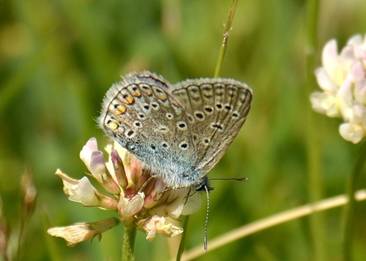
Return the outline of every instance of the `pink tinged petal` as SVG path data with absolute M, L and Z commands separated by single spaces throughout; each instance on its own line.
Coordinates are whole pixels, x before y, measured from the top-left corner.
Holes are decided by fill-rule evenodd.
M 68 245 L 72 246 L 81 242 L 92 239 L 96 236 L 101 236 L 102 233 L 117 225 L 119 223 L 118 219 L 114 218 L 110 218 L 102 221 L 87 223 L 77 223 L 69 226 L 59 227 L 53 227 L 48 229 L 47 232 L 49 235 L 62 238 L 66 240 Z
M 105 177 L 102 177 L 105 175 L 106 171 L 103 154 L 101 151 L 93 151 L 90 157 L 90 162 L 89 169 L 91 173 L 98 181 L 102 183 L 103 179 L 105 179 Z
M 340 135 L 346 140 L 355 144 L 360 142 L 364 136 L 365 135 L 365 131 L 364 130 L 360 125 L 352 123 L 344 123 L 340 125 L 339 130 Z
M 364 105 L 366 105 L 366 79 L 363 79 L 355 84 L 354 95 L 356 101 Z
M 143 208 L 144 204 L 144 197 L 145 197 L 144 193 L 139 192 L 139 193 L 132 197 L 133 198 L 128 198 L 121 196 L 120 200 L 118 204 L 118 209 L 121 219 L 124 220 L 128 219 L 132 217 L 138 213 Z
M 138 226 L 144 230 L 147 234 L 146 239 L 149 240 L 153 239 L 156 235 L 158 233 L 169 237 L 173 237 L 179 235 L 183 232 L 183 229 L 179 226 L 171 219 L 155 215 L 151 217 L 146 219 L 141 220 L 138 222 Z
M 354 46 L 345 46 L 341 51 L 340 55 L 339 55 L 341 63 L 342 62 L 344 67 L 348 69 L 351 65 L 354 60 L 356 59 L 355 54 L 355 50 Z
M 100 201 L 96 194 L 97 192 L 90 182 L 88 178 L 84 177 L 79 180 L 70 177 L 58 169 L 55 174 L 62 179 L 64 193 L 68 196 L 69 200 L 80 203 L 86 206 L 100 206 Z
M 114 194 L 120 194 L 120 188 L 113 179 L 108 173 L 105 165 L 103 153 L 99 151 L 97 146 L 97 142 L 95 138 L 91 138 L 84 146 L 80 153 L 80 157 L 84 162 L 88 169 L 92 175 L 98 182 L 102 184 L 107 191 Z
M 81 159 L 90 171 L 90 167 L 91 157 L 93 152 L 98 151 L 98 148 L 96 138 L 93 137 L 89 139 L 80 152 L 80 157 Z
M 71 178 L 60 170 L 58 169 L 55 174 L 61 178 L 63 183 L 63 188 L 64 192 L 68 197 L 69 200 L 83 204 L 84 206 L 93 207 L 93 206 L 105 208 L 110 208 L 112 209 L 116 207 L 116 203 L 114 199 L 108 197 L 103 195 L 96 190 L 90 182 L 88 178 L 86 177 L 81 178 L 80 180 Z
M 118 183 L 122 188 L 126 188 L 128 184 L 128 182 L 124 167 L 122 160 L 119 155 L 117 151 L 113 149 L 111 153 L 111 159 L 113 166 L 114 171 L 116 179 Z
M 325 44 L 325 45 L 322 52 L 322 63 L 326 72 L 327 72 L 330 77 L 333 77 L 338 66 L 338 56 L 337 43 L 334 39 L 329 41 Z
M 325 68 L 318 68 L 317 70 L 316 68 L 315 74 L 317 81 L 320 87 L 325 91 L 334 92 L 332 93 L 336 92 L 337 88 L 337 86 L 329 77 L 327 73 L 324 69 Z
M 352 88 L 352 84 L 353 84 L 351 75 L 348 75 L 347 79 L 345 80 L 343 84 L 340 88 L 337 94 L 338 101 L 338 105 L 343 117 L 343 118 L 348 120 L 352 119 L 352 106 L 354 101 L 353 97 Z
M 144 206 L 146 208 L 151 208 L 159 202 L 159 200 L 164 193 L 162 193 L 166 190 L 166 186 L 164 182 L 160 179 L 155 179 L 149 183 L 144 190 L 145 196 L 146 194 Z
M 364 79 L 365 79 L 366 74 L 365 69 L 363 65 L 360 61 L 356 61 L 351 67 L 351 69 L 350 73 L 353 80 L 353 81 L 358 82 Z
M 128 188 L 134 190 L 135 187 L 139 184 L 141 185 L 146 179 L 147 178 L 143 176 L 143 166 L 142 162 L 138 160 L 135 156 L 122 147 L 116 142 L 115 141 L 114 146 L 114 147 L 123 163 L 125 174 L 127 178 L 128 182 Z
M 315 92 L 311 94 L 310 99 L 312 107 L 315 111 L 326 115 L 329 117 L 336 117 L 340 116 L 340 112 L 337 103 L 337 98 L 332 95 L 326 94 L 328 93 L 319 92 Z

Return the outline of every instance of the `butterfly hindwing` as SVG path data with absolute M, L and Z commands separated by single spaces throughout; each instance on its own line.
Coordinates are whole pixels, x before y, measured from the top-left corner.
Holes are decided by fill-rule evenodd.
M 179 100 L 185 109 L 191 125 L 191 134 L 193 138 L 196 149 L 197 161 L 196 167 L 201 173 L 206 174 L 221 158 L 230 144 L 237 135 L 246 118 L 249 111 L 252 97 L 252 93 L 249 87 L 242 83 L 231 79 L 211 78 L 205 78 L 201 79 L 184 81 L 173 86 L 171 92 L 175 98 Z

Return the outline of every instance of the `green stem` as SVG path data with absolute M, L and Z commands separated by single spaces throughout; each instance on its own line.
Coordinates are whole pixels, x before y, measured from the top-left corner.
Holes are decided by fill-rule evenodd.
M 136 228 L 134 225 L 130 224 L 125 224 L 124 227 L 124 233 L 122 245 L 122 256 L 121 260 L 124 261 L 133 261 L 134 259 L 134 245 L 136 233 Z
M 348 261 L 352 260 L 352 237 L 354 229 L 354 225 L 353 222 L 355 214 L 355 203 L 356 201 L 354 195 L 357 188 L 358 181 L 361 174 L 363 170 L 366 158 L 366 141 L 361 146 L 359 155 L 352 172 L 348 179 L 347 190 L 348 203 L 345 207 L 344 218 L 344 227 L 343 250 L 343 257 L 344 261 Z
M 180 243 L 176 258 L 176 261 L 180 261 L 181 259 L 182 254 L 184 250 L 185 242 L 186 233 L 188 225 L 189 220 L 189 216 L 187 216 L 184 218 L 183 225 L 183 234 L 182 234 Z
M 308 103 L 306 106 L 307 110 L 307 134 L 306 140 L 308 164 L 308 182 L 309 198 L 311 202 L 319 200 L 321 197 L 322 192 L 320 164 L 320 153 L 318 143 L 319 136 L 317 135 L 315 126 L 317 125 L 313 116 L 313 113 Z M 316 64 L 316 53 L 318 42 L 318 27 L 319 5 L 319 0 L 307 0 L 307 32 L 306 55 L 306 89 L 305 96 L 307 100 L 316 84 L 315 82 L 314 71 Z M 314 260 L 325 260 L 324 245 L 323 220 L 321 214 L 310 216 L 310 224 L 311 238 L 313 246 Z
M 230 8 L 228 14 L 227 22 L 225 24 L 224 30 L 222 43 L 220 49 L 218 58 L 215 69 L 214 76 L 214 77 L 218 77 L 220 73 L 227 47 L 228 43 L 229 35 L 231 29 L 238 3 L 238 0 L 233 0 Z

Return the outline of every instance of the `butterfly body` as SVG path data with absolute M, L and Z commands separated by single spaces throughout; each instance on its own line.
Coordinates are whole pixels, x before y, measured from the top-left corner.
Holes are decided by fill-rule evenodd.
M 149 72 L 144 72 L 126 75 L 120 82 L 112 86 L 105 96 L 99 121 L 101 127 L 108 136 L 112 137 L 144 163 L 154 175 L 162 179 L 168 187 L 175 188 L 201 185 L 203 179 L 210 169 L 217 163 L 239 131 L 248 113 L 252 96 L 251 90 L 244 84 L 234 80 L 217 78 L 204 78 L 196 80 L 189 80 L 173 85 L 161 77 Z

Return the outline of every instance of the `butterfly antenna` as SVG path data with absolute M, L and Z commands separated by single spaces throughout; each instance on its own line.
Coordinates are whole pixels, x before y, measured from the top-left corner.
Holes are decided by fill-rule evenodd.
M 209 178 L 210 181 L 219 181 L 217 180 L 224 181 L 246 181 L 249 179 L 246 177 L 230 177 L 228 178 Z
M 206 213 L 204 225 L 204 250 L 207 251 L 208 245 L 208 229 L 209 211 L 210 204 L 209 195 L 209 189 L 207 185 L 204 185 L 204 188 L 206 192 Z

